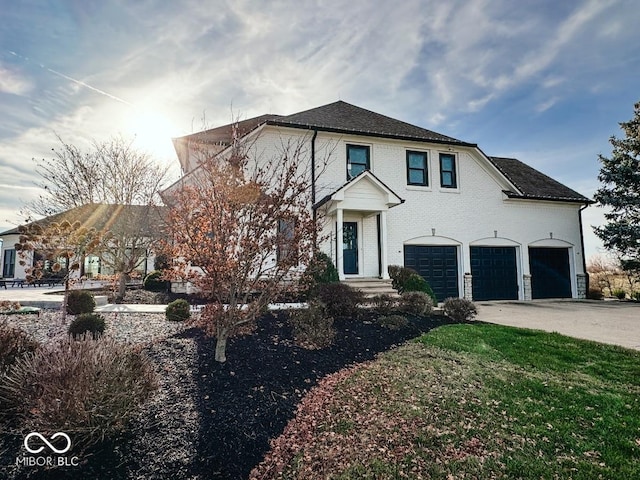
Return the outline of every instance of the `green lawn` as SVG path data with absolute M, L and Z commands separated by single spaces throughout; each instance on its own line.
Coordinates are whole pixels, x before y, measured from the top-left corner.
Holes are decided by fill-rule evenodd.
M 548 333 L 484 324 L 444 326 L 340 378 L 307 399 L 290 430 L 279 441 L 288 447 L 275 456 L 285 463 L 283 478 L 448 478 L 510 478 L 640 479 L 640 353 Z

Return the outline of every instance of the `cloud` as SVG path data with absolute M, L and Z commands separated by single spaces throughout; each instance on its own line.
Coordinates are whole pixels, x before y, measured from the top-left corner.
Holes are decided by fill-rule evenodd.
M 27 77 L 23 75 L 16 70 L 3 65 L 0 62 L 0 92 L 16 95 L 27 95 L 33 88 L 33 82 Z

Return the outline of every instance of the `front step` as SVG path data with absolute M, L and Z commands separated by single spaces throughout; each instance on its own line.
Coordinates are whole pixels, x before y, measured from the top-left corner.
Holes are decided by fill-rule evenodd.
M 366 298 L 384 294 L 389 295 L 394 297 L 398 297 L 398 293 L 392 286 L 392 281 L 390 280 L 375 278 L 359 278 L 355 279 L 347 279 L 342 282 L 362 292 Z

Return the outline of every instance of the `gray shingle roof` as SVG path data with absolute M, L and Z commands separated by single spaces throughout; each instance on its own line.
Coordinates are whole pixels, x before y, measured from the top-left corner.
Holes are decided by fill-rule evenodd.
M 245 135 L 269 120 L 280 117 L 280 115 L 266 114 L 255 117 L 229 124 L 173 139 L 174 143 L 179 143 L 191 140 L 195 140 L 199 143 L 213 145 L 217 144 L 222 145 L 228 145 L 231 143 L 234 125 L 237 129 L 237 135 L 241 137 Z
M 238 122 L 238 133 L 241 137 L 264 124 L 294 128 L 386 138 L 474 147 L 478 145 L 469 143 L 380 114 L 365 109 L 342 101 L 338 101 L 333 103 L 285 116 L 270 114 L 259 116 Z M 488 157 L 493 164 L 510 182 L 516 186 L 520 192 L 504 191 L 511 198 L 563 201 L 583 203 L 592 203 L 591 200 L 516 159 L 499 157 Z M 207 144 L 230 145 L 232 138 L 232 123 L 213 129 L 174 139 L 175 144 L 191 140 Z
M 343 101 L 338 101 L 333 103 L 290 115 L 278 117 L 268 120 L 268 124 L 297 128 L 316 129 L 323 131 L 391 138 L 473 146 L 475 145 L 395 119 L 350 104 Z
M 156 237 L 161 234 L 166 208 L 161 206 L 131 205 L 97 204 L 87 204 L 32 222 L 45 226 L 55 223 L 60 223 L 66 220 L 72 223 L 79 221 L 84 227 L 99 230 L 126 231 L 135 228 L 137 233 L 149 237 Z M 18 234 L 18 227 L 1 233 L 0 236 Z
M 477 146 L 472 144 L 435 132 L 341 101 L 333 103 L 290 115 L 286 116 L 267 114 L 241 121 L 237 125 L 239 136 L 244 135 L 263 124 L 305 129 L 316 129 L 322 131 L 390 138 L 404 139 L 414 141 L 423 141 L 470 146 Z M 227 145 L 231 143 L 232 129 L 233 123 L 223 126 L 174 139 L 174 144 L 190 140 L 194 140 L 200 143 Z
M 488 157 L 493 164 L 510 182 L 516 186 L 521 193 L 510 191 L 504 191 L 511 198 L 576 202 L 581 203 L 593 203 L 591 200 L 557 181 L 520 161 L 512 158 L 496 157 Z

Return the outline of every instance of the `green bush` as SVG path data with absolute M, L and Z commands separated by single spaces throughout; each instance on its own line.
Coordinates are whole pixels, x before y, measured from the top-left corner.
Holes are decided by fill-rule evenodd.
M 614 297 L 615 297 L 620 300 L 621 300 L 625 299 L 626 295 L 626 294 L 625 290 L 621 289 L 614 289 L 612 293 Z
M 338 272 L 333 262 L 329 256 L 322 252 L 317 252 L 314 256 L 310 265 L 310 275 L 316 284 L 334 283 L 339 282 L 339 277 Z
M 433 307 L 433 300 L 428 294 L 420 291 L 407 291 L 401 295 L 399 308 L 404 312 L 411 315 L 424 316 L 431 314 Z
M 338 272 L 330 257 L 322 252 L 315 252 L 313 257 L 299 281 L 299 288 L 304 297 L 313 297 L 315 288 L 320 284 L 335 283 L 339 282 Z
M 38 342 L 32 339 L 27 333 L 20 329 L 13 327 L 2 321 L 0 324 L 0 375 L 16 362 L 16 360 L 29 353 L 33 353 L 39 346 Z
M 157 292 L 166 292 L 168 288 L 168 282 L 162 279 L 163 272 L 159 270 L 154 270 L 145 277 L 143 281 L 143 288 L 148 291 Z
M 190 305 L 186 300 L 182 299 L 178 299 L 168 304 L 165 310 L 166 315 L 166 319 L 170 321 L 184 321 L 190 318 Z
M 640 291 L 635 291 L 631 294 L 631 298 L 636 301 L 640 301 Z
M 407 318 L 401 315 L 393 315 L 381 316 L 375 321 L 380 325 L 391 330 L 399 330 L 408 326 L 409 322 Z
M 418 275 L 418 272 L 410 268 L 397 265 L 389 265 L 388 268 L 388 272 L 390 277 L 392 281 L 392 287 L 397 290 L 401 295 L 405 290 L 405 284 L 409 278 L 413 275 Z
M 369 301 L 377 314 L 384 315 L 388 315 L 398 308 L 399 299 L 388 294 L 380 294 L 370 298 Z
M 295 341 L 299 345 L 311 349 L 318 349 L 327 347 L 331 345 L 335 337 L 336 332 L 333 326 L 333 319 L 327 314 L 325 306 L 321 303 L 317 301 L 311 301 L 307 309 L 293 310 L 289 312 L 289 322 L 293 329 Z
M 421 276 L 417 274 L 413 274 L 408 277 L 404 285 L 403 293 L 408 292 L 422 292 L 428 295 L 432 300 L 434 305 L 437 305 L 437 299 L 433 291 L 427 281 Z
M 329 317 L 336 319 L 341 318 L 357 318 L 360 312 L 359 307 L 364 301 L 364 296 L 360 291 L 355 289 L 344 283 L 328 283 L 324 284 L 320 284 L 316 286 L 312 300 L 316 299 L 325 305 L 326 311 Z
M 93 338 L 97 339 L 104 333 L 105 327 L 105 320 L 101 315 L 93 313 L 84 313 L 77 316 L 71 323 L 68 328 L 68 334 L 75 339 L 82 338 L 85 334 L 90 333 Z
M 68 295 L 67 302 L 67 313 L 71 315 L 77 315 L 87 313 L 91 313 L 94 311 L 96 304 L 93 295 L 89 292 L 85 290 L 71 290 Z
M 0 384 L 0 396 L 6 403 L 5 412 L 26 431 L 66 432 L 73 440 L 75 456 L 106 438 L 115 438 L 127 429 L 127 423 L 142 401 L 147 398 L 156 385 L 152 366 L 147 358 L 127 345 L 117 343 L 111 339 L 75 341 L 68 339 L 43 345 L 32 354 L 19 358 L 8 372 Z
M 455 321 L 462 322 L 472 320 L 477 314 L 477 309 L 472 301 L 462 298 L 448 298 L 444 300 L 443 308 L 444 314 Z

